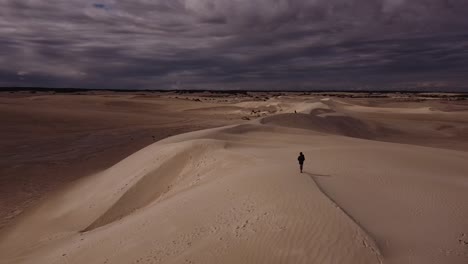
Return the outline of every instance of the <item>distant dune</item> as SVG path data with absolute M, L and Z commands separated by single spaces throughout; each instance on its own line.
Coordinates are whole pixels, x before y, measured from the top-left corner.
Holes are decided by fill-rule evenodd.
M 372 101 L 290 96 L 269 98 L 265 101 L 243 100 L 197 106 L 195 102 L 189 106 L 176 103 L 172 106 L 186 113 L 200 113 L 205 118 L 214 118 L 221 113 L 236 120 L 224 126 L 171 136 L 149 145 L 103 170 L 78 180 L 43 200 L 38 205 L 22 214 L 0 232 L 0 263 L 354 263 L 435 263 L 465 264 L 468 258 L 468 178 L 467 105 L 450 103 L 444 102 L 410 102 L 380 101 L 371 105 Z M 302 151 L 306 157 L 304 174 L 299 172 L 297 155 Z

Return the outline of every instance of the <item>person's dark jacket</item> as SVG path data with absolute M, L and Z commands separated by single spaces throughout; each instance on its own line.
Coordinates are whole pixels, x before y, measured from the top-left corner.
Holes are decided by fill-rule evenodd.
M 300 155 L 298 158 L 299 163 L 302 164 L 303 164 L 305 160 L 305 156 L 304 155 Z

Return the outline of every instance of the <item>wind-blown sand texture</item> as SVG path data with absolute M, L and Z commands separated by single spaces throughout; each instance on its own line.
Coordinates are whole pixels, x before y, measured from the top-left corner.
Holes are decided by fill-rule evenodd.
M 462 103 L 453 106 L 439 102 L 409 103 L 381 103 L 370 106 L 370 101 L 290 96 L 255 102 L 229 102 L 225 105 L 193 107 L 187 112 L 218 111 L 231 115 L 247 112 L 264 113 L 264 117 L 231 125 L 172 136 L 149 145 L 102 171 L 81 179 L 53 194 L 31 210 L 24 213 L 0 231 L 0 263 L 399 263 L 468 263 L 468 154 L 467 150 L 468 108 Z M 301 150 L 306 156 L 305 172 L 300 174 L 296 158 Z

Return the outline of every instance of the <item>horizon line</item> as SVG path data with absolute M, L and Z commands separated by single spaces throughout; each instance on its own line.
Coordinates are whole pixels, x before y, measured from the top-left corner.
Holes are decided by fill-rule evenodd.
M 125 88 L 123 89 L 113 88 L 108 89 L 104 88 L 86 88 L 64 87 L 33 87 L 35 86 L 27 87 L 10 87 L 0 87 L 0 92 L 31 91 L 38 91 L 43 92 L 45 91 L 62 93 L 81 92 L 90 92 L 94 91 L 109 92 L 179 92 L 194 93 L 201 92 L 224 93 L 236 93 L 259 92 L 301 93 L 299 92 L 306 93 L 374 93 L 378 94 L 399 93 L 406 93 L 417 94 L 432 93 L 455 94 L 468 94 L 468 91 L 442 90 L 437 89 L 420 91 L 412 89 L 393 89 L 383 90 L 361 89 L 317 89 L 313 90 L 309 89 L 291 89 L 287 90 L 269 89 L 224 89 L 226 90 L 218 89 L 131 89 Z

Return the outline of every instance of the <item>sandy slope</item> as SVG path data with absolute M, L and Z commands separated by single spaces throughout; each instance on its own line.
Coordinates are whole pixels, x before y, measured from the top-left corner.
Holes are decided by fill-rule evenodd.
M 38 207 L 24 215 L 0 234 L 0 263 L 455 263 L 466 263 L 468 256 L 468 184 L 468 152 L 377 141 L 385 129 L 369 121 L 353 116 L 330 102 L 299 106 L 302 113 L 277 115 L 239 125 L 183 134 L 160 141 L 132 155 L 101 173 L 85 179 L 45 201 Z M 300 150 L 306 154 L 306 172 L 300 175 L 295 159 Z

